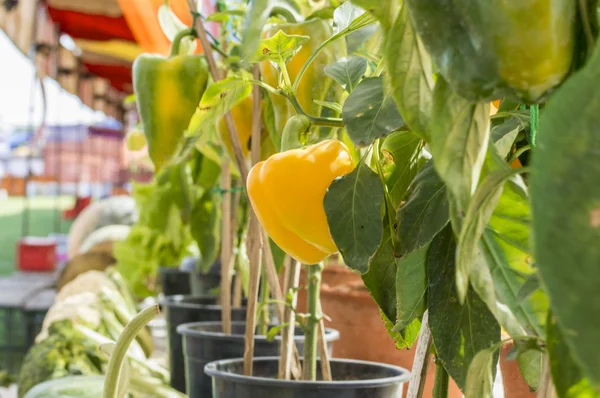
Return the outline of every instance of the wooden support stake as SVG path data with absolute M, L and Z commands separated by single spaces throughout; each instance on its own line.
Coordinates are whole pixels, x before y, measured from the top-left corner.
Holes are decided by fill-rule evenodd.
M 291 308 L 296 308 L 297 300 L 297 292 L 295 292 L 291 302 L 291 306 L 286 306 L 284 310 L 284 315 L 279 322 L 289 324 L 282 331 L 281 350 L 280 348 L 281 356 L 279 366 L 278 379 L 290 380 L 291 374 L 294 344 L 295 328 L 295 313 Z M 285 270 L 284 295 L 291 289 L 296 289 L 299 284 L 301 263 L 292 260 L 288 262 Z
M 244 375 L 248 376 L 252 376 L 253 370 L 254 337 L 255 333 L 256 323 L 257 296 L 258 294 L 261 270 L 260 230 L 260 226 L 255 214 L 253 212 L 250 217 L 247 244 L 248 255 L 250 262 L 250 270 L 248 300 L 246 316 L 245 337 L 244 364 Z
M 318 307 L 318 312 L 320 319 L 318 327 L 318 350 L 320 358 L 321 373 L 323 381 L 332 381 L 331 367 L 330 362 L 329 353 L 327 347 L 327 343 L 325 339 L 325 330 L 323 314 L 320 297 L 319 296 Z
M 232 247 L 231 214 L 231 176 L 229 163 L 229 159 L 224 158 L 221 170 L 221 188 L 224 192 L 222 202 L 221 256 L 221 272 L 220 295 L 220 303 L 222 307 L 222 332 L 227 335 L 231 334 L 231 269 Z
M 549 357 L 547 353 L 544 357 L 543 368 L 540 383 L 540 388 L 537 395 L 537 398 L 557 398 L 557 394 L 554 386 L 552 380 L 550 368 Z
M 427 376 L 430 359 L 430 349 L 432 342 L 432 336 L 428 324 L 428 310 L 423 314 L 422 323 L 413 364 L 411 371 L 411 376 L 408 388 L 407 398 L 421 398 L 423 394 L 425 383 Z

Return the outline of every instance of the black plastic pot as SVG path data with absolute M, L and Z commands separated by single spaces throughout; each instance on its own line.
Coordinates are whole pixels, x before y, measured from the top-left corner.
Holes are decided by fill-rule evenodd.
M 346 359 L 331 359 L 332 381 L 289 381 L 277 379 L 278 363 L 278 357 L 254 358 L 252 377 L 243 375 L 243 359 L 231 359 L 218 361 L 207 364 L 205 368 L 206 374 L 213 378 L 213 398 L 363 398 L 402 398 L 404 384 L 409 378 L 409 373 L 406 369 L 386 364 Z
M 212 385 L 211 378 L 203 372 L 206 364 L 217 360 L 244 357 L 244 344 L 245 322 L 232 322 L 232 335 L 222 334 L 221 322 L 200 322 L 180 325 L 177 330 L 183 337 L 183 343 L 188 397 L 194 398 L 212 397 Z M 264 335 L 256 335 L 255 340 L 254 353 L 255 357 L 267 357 L 279 355 L 280 335 L 273 341 L 268 341 Z M 326 340 L 328 344 L 328 349 L 331 355 L 333 342 L 339 339 L 339 332 L 332 329 L 326 329 Z M 301 329 L 297 327 L 295 339 L 299 352 L 302 352 L 304 344 L 304 337 Z
M 207 272 L 197 271 L 193 272 L 190 278 L 191 294 L 198 296 L 214 296 L 218 295 L 221 281 L 221 261 L 216 261 Z
M 185 323 L 205 321 L 221 321 L 221 306 L 216 305 L 216 297 L 183 296 L 179 295 L 175 296 L 166 297 L 160 302 L 165 312 L 165 316 L 167 323 L 169 365 L 171 373 L 171 386 L 181 392 L 185 392 L 185 370 L 181 336 L 177 332 L 177 326 Z M 246 312 L 245 307 L 232 309 L 232 320 L 244 320 Z
M 164 296 L 184 295 L 188 295 L 191 293 L 190 284 L 190 277 L 191 273 L 187 271 L 183 271 L 175 267 L 160 267 L 159 272 L 160 282 Z

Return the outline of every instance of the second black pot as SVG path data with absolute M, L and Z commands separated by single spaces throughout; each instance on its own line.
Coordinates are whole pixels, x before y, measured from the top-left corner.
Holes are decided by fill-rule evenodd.
M 197 398 L 211 397 L 212 391 L 211 378 L 204 373 L 204 368 L 207 363 L 218 360 L 244 357 L 244 344 L 245 322 L 232 322 L 232 334 L 226 335 L 222 333 L 222 327 L 220 322 L 200 322 L 180 325 L 176 331 L 183 336 L 183 345 L 188 397 Z M 268 341 L 265 335 L 255 335 L 254 352 L 255 357 L 279 356 L 279 348 L 281 339 L 279 335 L 272 341 Z M 325 339 L 328 346 L 328 350 L 331 355 L 333 342 L 339 339 L 339 332 L 332 329 L 326 329 Z M 299 351 L 301 354 L 304 346 L 304 336 L 300 328 L 296 328 L 294 340 Z
M 176 267 L 160 267 L 159 270 L 160 285 L 164 296 L 184 295 L 188 295 L 191 293 L 190 282 L 191 273 L 180 269 Z
M 205 372 L 212 377 L 213 385 L 213 398 L 369 398 L 402 398 L 404 384 L 409 380 L 409 372 L 405 369 L 396 366 L 372 362 L 344 359 L 331 359 L 332 381 L 305 381 L 283 380 L 277 379 L 278 367 L 278 357 L 269 357 L 267 358 L 255 358 L 253 362 L 253 376 L 243 376 L 243 359 L 230 359 L 213 362 L 206 365 Z M 208 398 L 208 396 L 203 396 L 194 398 Z
M 185 323 L 205 321 L 220 321 L 222 309 L 220 305 L 216 305 L 217 297 L 191 296 L 178 296 L 165 297 L 161 302 L 161 306 L 165 309 L 165 316 L 167 324 L 167 330 L 169 365 L 171 373 L 171 386 L 181 392 L 185 392 L 185 370 L 182 343 L 182 338 L 177 332 L 177 327 Z M 232 309 L 232 320 L 244 320 L 246 313 L 246 307 Z

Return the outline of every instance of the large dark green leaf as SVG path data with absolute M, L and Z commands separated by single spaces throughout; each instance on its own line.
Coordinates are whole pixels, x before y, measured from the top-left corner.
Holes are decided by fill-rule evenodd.
M 324 72 L 338 83 L 349 93 L 351 93 L 363 77 L 367 67 L 367 60 L 361 57 L 354 56 L 347 58 L 342 58 L 335 63 L 324 68 Z
M 564 398 L 596 398 L 600 397 L 600 393 L 595 391 L 591 386 L 590 382 L 584 375 L 579 366 L 575 361 L 566 341 L 564 334 L 557 323 L 556 318 L 549 314 L 547 335 L 547 347 L 550 357 L 550 367 L 554 385 L 559 397 Z
M 434 85 L 431 58 L 424 48 L 412 25 L 408 12 L 408 7 L 403 7 L 390 32 L 391 39 L 387 41 L 385 56 L 387 61 L 393 96 L 403 118 L 413 132 L 423 137 L 426 135 L 431 110 L 432 94 Z
M 382 137 L 404 126 L 404 122 L 394 102 L 390 93 L 385 92 L 382 77 L 373 77 L 362 80 L 360 83 L 348 97 L 343 106 L 342 117 L 347 129 L 349 135 L 353 142 L 358 145 L 369 145 L 377 138 Z
M 369 261 L 378 249 L 382 240 L 383 228 L 382 221 L 382 206 L 384 202 L 384 190 L 379 176 L 371 170 L 365 162 L 361 161 L 351 173 L 336 180 L 331 184 L 324 198 L 324 206 L 332 238 L 344 259 L 345 264 L 363 274 L 369 270 Z
M 200 253 L 202 267 L 206 270 L 213 264 L 219 255 L 221 223 L 220 195 L 218 193 L 206 192 L 200 199 L 196 201 L 192 210 L 190 224 L 192 236 L 197 243 Z
M 433 238 L 449 221 L 448 203 L 445 186 L 436 172 L 432 161 L 429 161 L 419 172 L 411 183 L 404 203 L 397 212 L 398 251 L 397 256 L 419 249 L 429 243 Z
M 429 322 L 437 354 L 447 371 L 461 389 L 465 388 L 468 370 L 472 360 L 478 352 L 491 347 L 500 341 L 500 328 L 494 317 L 485 304 L 471 288 L 468 292 L 464 304 L 460 304 L 457 295 L 454 281 L 455 269 L 455 256 L 456 246 L 451 226 L 447 227 L 435 237 L 431 243 L 427 260 Z M 494 367 L 492 374 L 495 375 L 495 366 L 498 354 L 496 353 L 493 361 Z
M 394 209 L 398 209 L 407 191 L 409 186 L 426 160 L 420 156 L 423 145 L 423 141 L 419 137 L 412 133 L 407 131 L 399 131 L 391 134 L 385 138 L 381 150 L 389 166 L 385 168 L 385 179 L 389 198 Z
M 396 260 L 396 266 L 397 272 L 395 276 L 395 282 L 397 306 L 396 310 L 397 322 L 395 330 L 401 330 L 408 326 L 413 320 L 422 316 L 426 308 L 427 288 L 426 265 L 426 256 L 428 247 L 425 246 Z
M 534 234 L 534 251 L 538 268 L 552 304 L 552 310 L 564 334 L 564 338 L 576 362 L 582 365 L 584 372 L 596 389 L 600 390 L 600 358 L 597 347 L 600 330 L 600 301 L 598 297 L 598 282 L 600 278 L 600 179 L 600 135 L 597 130 L 600 125 L 600 92 L 597 85 L 600 80 L 600 47 L 594 54 L 585 67 L 565 82 L 552 97 L 543 111 L 536 146 L 532 155 L 531 188 Z
M 460 211 L 464 212 L 477 185 L 481 172 L 488 146 L 489 136 L 489 103 L 473 103 L 455 93 L 441 76 L 437 81 L 434 91 L 432 117 L 429 130 L 429 142 L 432 155 L 435 160 L 435 165 L 439 175 L 444 182 L 455 199 Z
M 392 321 L 396 320 L 396 264 L 392 246 L 393 238 L 387 222 L 383 229 L 383 240 L 379 248 L 373 257 L 369 265 L 369 271 L 361 276 L 363 281 L 369 292 L 387 318 Z
M 465 394 L 465 398 L 493 398 L 494 370 L 495 364 L 497 360 L 497 350 L 494 348 L 488 348 L 478 352 L 473 359 L 470 365 L 466 380 Z

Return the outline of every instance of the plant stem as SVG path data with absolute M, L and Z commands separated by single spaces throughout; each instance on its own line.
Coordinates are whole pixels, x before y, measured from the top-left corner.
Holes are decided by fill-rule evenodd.
M 196 36 L 196 31 L 192 28 L 188 29 L 186 29 L 179 32 L 177 34 L 174 38 L 172 42 L 169 57 L 173 57 L 179 55 L 181 40 L 185 37 L 192 36 Z
M 521 155 L 525 152 L 531 149 L 531 145 L 525 145 L 517 150 L 510 158 L 508 162 L 509 165 Z
M 148 322 L 160 313 L 158 304 L 147 308 L 138 313 L 126 326 L 117 341 L 109 360 L 104 386 L 103 398 L 116 398 L 119 384 L 119 379 L 124 360 L 129 346 L 140 330 L 144 328 Z
M 269 316 L 269 308 L 267 303 L 269 300 L 270 293 L 265 271 L 263 271 L 261 278 L 261 282 L 260 301 L 258 319 L 258 329 L 257 333 L 260 335 L 267 335 L 270 321 Z
M 449 388 L 449 376 L 447 372 L 442 363 L 436 360 L 436 364 L 435 381 L 433 392 L 433 398 L 448 398 Z
M 281 94 L 289 100 L 294 108 L 297 114 L 305 115 L 310 119 L 313 124 L 321 126 L 334 127 L 344 127 L 343 120 L 340 118 L 335 118 L 319 117 L 307 114 L 303 109 L 295 96 L 295 95 L 288 94 L 282 91 Z
M 284 290 L 286 297 L 291 288 L 294 292 L 291 298 L 291 302 L 287 303 L 281 322 L 290 325 L 282 328 L 282 337 L 280 349 L 281 357 L 279 364 L 278 379 L 290 380 L 294 344 L 295 320 L 295 313 L 294 309 L 297 303 L 297 294 L 295 291 L 299 284 L 299 277 L 302 264 L 287 257 L 285 261 L 285 271 Z
M 315 381 L 317 372 L 317 348 L 318 326 L 321 318 L 318 309 L 319 295 L 321 280 L 321 273 L 323 268 L 322 264 L 308 265 L 308 280 L 307 303 L 308 316 L 305 334 L 304 357 L 304 366 L 303 379 Z

